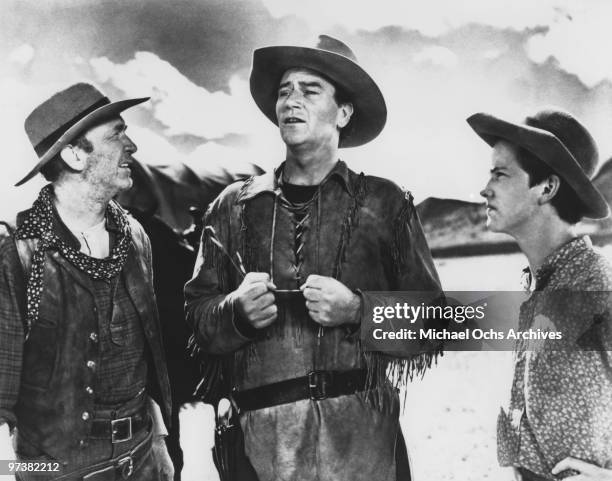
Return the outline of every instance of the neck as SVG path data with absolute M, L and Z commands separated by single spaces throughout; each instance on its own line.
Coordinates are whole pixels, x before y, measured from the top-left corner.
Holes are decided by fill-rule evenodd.
M 321 145 L 313 150 L 312 147 L 305 148 L 287 146 L 286 162 L 284 172 L 285 180 L 290 183 L 300 185 L 316 185 L 320 184 L 331 170 L 332 170 L 338 159 L 338 146 Z
M 109 198 L 96 197 L 92 192 L 91 188 L 84 182 L 74 182 L 65 183 L 59 182 L 54 184 L 55 206 L 62 220 L 68 224 L 84 231 L 95 225 L 99 224 L 104 219 L 107 206 L 110 200 Z
M 528 260 L 531 272 L 534 273 L 541 267 L 547 257 L 560 247 L 568 242 L 576 236 L 573 226 L 563 221 L 555 215 L 555 216 L 539 220 L 526 228 L 523 232 L 513 236 L 516 240 L 521 250 L 526 256 Z

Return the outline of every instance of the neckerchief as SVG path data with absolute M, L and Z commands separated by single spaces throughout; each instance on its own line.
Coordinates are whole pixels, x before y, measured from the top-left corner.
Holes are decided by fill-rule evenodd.
M 44 286 L 44 266 L 45 252 L 49 250 L 56 250 L 74 266 L 95 280 L 104 280 L 108 281 L 120 273 L 126 261 L 131 241 L 131 233 L 127 216 L 121 207 L 114 201 L 110 201 L 106 210 L 106 218 L 112 220 L 118 227 L 118 236 L 109 257 L 102 259 L 98 259 L 84 254 L 70 246 L 53 231 L 54 217 L 52 200 L 53 194 L 52 185 L 49 184 L 42 189 L 27 216 L 15 233 L 15 239 L 27 239 L 38 238 L 39 242 L 32 257 L 31 268 L 27 284 L 27 333 L 38 318 L 40 303 Z

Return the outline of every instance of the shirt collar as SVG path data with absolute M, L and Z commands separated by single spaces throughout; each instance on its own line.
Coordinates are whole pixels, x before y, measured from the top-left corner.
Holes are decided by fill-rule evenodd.
M 52 205 L 53 217 L 53 231 L 71 247 L 77 250 L 81 249 L 81 244 L 75 235 L 73 234 L 60 217 L 54 204 Z M 117 234 L 119 231 L 119 227 L 111 216 L 106 215 L 106 230 L 113 234 Z
M 535 290 L 541 290 L 549 283 L 550 279 L 555 272 L 561 269 L 577 256 L 592 247 L 592 243 L 589 236 L 585 235 L 573 239 L 559 247 L 548 256 L 540 267 L 535 271 Z M 527 267 L 526 269 L 531 277 L 531 273 Z
M 285 164 L 284 162 L 272 172 L 269 172 L 262 175 L 253 177 L 245 182 L 244 186 L 238 198 L 238 202 L 243 202 L 266 192 L 275 194 L 279 192 L 283 181 L 282 174 Z M 334 167 L 321 183 L 323 185 L 333 180 L 337 180 L 347 192 L 352 196 L 353 190 L 349 177 L 349 169 L 345 162 L 338 160 Z

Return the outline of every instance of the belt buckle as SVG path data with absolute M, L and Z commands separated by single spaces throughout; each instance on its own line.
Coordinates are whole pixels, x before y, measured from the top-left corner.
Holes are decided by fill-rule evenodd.
M 127 457 L 120 460 L 117 465 L 121 472 L 122 479 L 128 479 L 133 473 L 134 469 L 134 465 L 132 456 L 131 455 Z
M 331 382 L 331 373 L 328 371 L 312 371 L 308 373 L 308 378 L 310 399 L 315 401 L 326 399 L 328 396 L 327 387 Z
M 127 441 L 132 438 L 132 417 L 125 417 L 119 419 L 111 420 L 111 440 L 113 444 Z

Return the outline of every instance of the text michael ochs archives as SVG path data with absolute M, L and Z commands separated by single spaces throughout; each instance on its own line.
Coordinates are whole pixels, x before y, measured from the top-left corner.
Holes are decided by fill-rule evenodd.
M 563 339 L 563 334 L 546 316 L 541 316 L 535 324 L 524 329 L 520 329 L 518 324 L 520 305 L 525 297 L 520 293 L 486 293 L 479 299 L 474 299 L 473 293 L 440 299 L 420 293 L 377 293 L 370 298 L 374 301 L 365 305 L 361 336 L 362 340 L 368 348 L 385 351 L 404 351 L 408 353 L 420 350 L 423 342 L 440 341 L 461 341 L 453 348 L 460 350 L 511 350 L 517 341 L 526 341 L 530 343 L 540 343 L 544 341 L 559 341 Z

